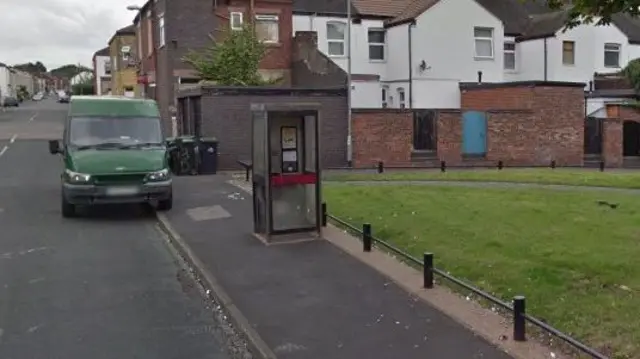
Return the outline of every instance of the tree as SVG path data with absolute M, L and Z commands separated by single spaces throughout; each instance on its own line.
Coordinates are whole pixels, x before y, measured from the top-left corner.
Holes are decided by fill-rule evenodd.
M 33 74 L 39 74 L 46 73 L 47 69 L 42 62 L 38 61 L 36 63 L 28 62 L 29 63 L 19 64 L 15 65 L 14 67 L 20 70 Z
M 559 9 L 566 8 L 568 12 L 567 28 L 571 28 L 583 23 L 588 24 L 605 25 L 610 23 L 611 19 L 614 14 L 627 14 L 633 17 L 638 17 L 640 14 L 640 0 L 549 0 L 545 1 L 551 9 Z M 522 0 L 532 2 L 539 2 L 542 0 Z
M 74 84 L 72 84 L 71 88 L 73 95 L 90 95 L 95 93 L 93 74 L 85 71 L 78 74 Z
M 210 36 L 211 44 L 200 51 L 190 51 L 181 60 L 192 66 L 202 80 L 214 82 L 219 85 L 234 86 L 259 86 L 277 83 L 281 79 L 265 80 L 258 72 L 260 62 L 268 50 L 258 37 L 252 25 L 246 25 L 242 30 L 226 30 L 221 33 L 221 40 L 217 40 L 214 36 Z
M 52 70 L 50 72 L 51 75 L 57 77 L 66 79 L 70 79 L 76 75 L 82 72 L 87 71 L 92 71 L 92 70 L 82 65 L 78 65 L 68 64 Z

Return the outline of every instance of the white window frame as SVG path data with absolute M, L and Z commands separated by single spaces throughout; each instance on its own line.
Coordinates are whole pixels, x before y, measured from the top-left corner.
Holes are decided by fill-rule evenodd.
M 621 44 L 617 43 L 605 43 L 604 46 L 604 67 L 611 68 L 620 68 L 621 52 L 621 48 L 622 48 Z M 617 64 L 615 65 L 610 65 L 606 64 L 606 54 L 608 53 L 616 53 L 617 55 Z
M 244 14 L 241 12 L 231 12 L 229 18 L 230 29 L 236 31 L 242 30 L 243 29 L 244 19 Z M 239 22 L 239 24 L 234 23 L 236 18 Z
M 561 55 L 562 56 L 561 60 L 563 65 L 568 66 L 574 66 L 576 61 L 575 60 L 576 45 L 575 41 L 571 41 L 567 40 L 562 42 Z M 565 59 L 565 44 L 571 44 L 571 62 L 566 62 Z
M 369 59 L 370 61 L 377 62 L 382 62 L 386 61 L 386 32 L 384 29 L 378 28 L 369 28 L 367 32 L 368 41 Z M 382 43 L 372 42 L 369 41 L 369 33 L 371 32 L 377 32 L 382 33 L 384 38 Z M 377 47 L 381 47 L 382 49 L 382 59 L 372 59 L 370 49 L 372 46 Z
M 493 59 L 495 55 L 494 42 L 494 29 L 489 27 L 474 27 L 474 57 L 478 59 Z M 479 55 L 478 52 L 477 42 L 479 41 L 490 42 L 491 55 L 487 56 L 488 55 Z M 479 30 L 482 31 L 490 31 L 491 33 L 490 37 L 481 36 L 477 36 L 475 32 Z
M 165 24 L 164 13 L 158 15 L 158 32 L 159 36 L 158 40 L 159 48 L 165 47 L 166 41 Z
M 397 89 L 398 96 L 399 108 L 403 109 L 406 108 L 406 93 L 404 88 L 401 87 Z
M 506 67 L 506 61 L 504 60 L 503 66 L 506 71 L 516 71 L 517 69 L 516 45 L 514 41 L 505 41 L 503 46 L 504 50 L 503 49 L 505 60 L 507 56 L 508 55 L 513 56 L 513 68 L 510 68 Z M 506 49 L 507 44 L 508 45 L 512 45 L 514 49 Z
M 280 26 L 279 17 L 278 15 L 270 14 L 259 14 L 255 16 L 256 23 L 262 21 L 268 22 L 276 24 L 277 30 L 275 34 L 275 39 L 264 40 L 263 42 L 266 43 L 279 43 L 279 38 Z
M 344 35 L 342 39 L 330 39 L 328 34 L 329 32 L 329 26 L 334 25 L 342 26 L 346 30 L 346 29 L 347 25 L 345 22 L 337 21 L 330 21 L 326 23 L 327 39 L 327 52 L 328 56 L 333 57 L 342 57 L 346 56 L 348 43 L 346 31 L 344 32 Z M 330 54 L 330 43 L 339 43 L 343 44 L 343 54 Z

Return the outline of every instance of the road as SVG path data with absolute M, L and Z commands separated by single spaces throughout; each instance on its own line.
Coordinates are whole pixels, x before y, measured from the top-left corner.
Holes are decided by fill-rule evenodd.
M 60 214 L 60 158 L 48 153 L 47 139 L 60 138 L 67 105 L 45 100 L 38 103 L 26 103 L 18 109 L 0 112 L 0 359 L 82 359 L 91 358 L 190 359 L 229 358 L 219 329 L 220 325 L 171 252 L 156 227 L 155 218 L 135 208 L 106 209 L 88 214 L 85 218 L 63 219 Z

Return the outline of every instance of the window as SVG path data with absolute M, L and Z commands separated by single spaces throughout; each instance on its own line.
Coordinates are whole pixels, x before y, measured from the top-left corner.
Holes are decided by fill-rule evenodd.
M 493 39 L 493 28 L 486 28 L 474 27 L 475 51 L 475 57 L 480 58 L 494 58 Z
M 382 89 L 381 93 L 382 99 L 382 108 L 387 108 L 388 106 L 388 98 L 387 100 L 388 94 L 388 87 L 386 86 L 385 85 Z
M 106 75 L 112 74 L 111 73 L 111 60 L 109 59 L 104 62 L 104 71 Z
M 399 107 L 404 109 L 405 107 L 406 109 L 405 92 L 404 88 L 398 88 L 397 92 L 398 92 Z
M 511 70 L 515 70 L 516 68 L 516 52 L 515 54 L 516 47 L 515 43 L 511 42 L 505 42 L 504 45 L 504 69 Z
M 150 17 L 150 13 L 148 13 L 147 18 L 145 21 L 146 32 L 147 36 L 147 54 L 151 55 L 153 52 L 153 26 L 152 21 Z
M 346 24 L 341 22 L 329 22 L 327 25 L 328 52 L 329 56 L 345 56 L 345 34 Z
M 165 46 L 166 39 L 165 36 L 165 27 L 164 14 L 162 14 L 158 16 L 158 21 L 159 41 L 159 47 L 161 47 Z
M 620 67 L 620 51 L 622 45 L 618 44 L 609 43 L 604 45 L 604 67 L 613 67 L 617 68 Z
M 562 56 L 562 61 L 564 65 L 574 65 L 575 63 L 575 42 L 571 41 L 563 41 Z
M 230 28 L 233 30 L 242 30 L 243 26 L 243 13 L 241 12 L 231 12 L 230 15 Z
M 382 29 L 369 29 L 368 32 L 369 54 L 369 60 L 383 61 L 385 58 L 385 31 Z
M 256 15 L 256 21 L 255 26 L 257 35 L 259 40 L 268 43 L 279 43 L 279 21 L 278 16 L 274 15 Z
M 142 41 L 142 28 L 140 20 L 136 25 L 136 29 L 137 49 L 137 53 L 141 55 L 143 54 Z

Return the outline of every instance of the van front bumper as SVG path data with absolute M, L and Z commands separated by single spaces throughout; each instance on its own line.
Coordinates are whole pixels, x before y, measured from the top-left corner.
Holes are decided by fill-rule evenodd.
M 76 205 L 107 204 L 130 203 L 145 203 L 166 200 L 172 197 L 172 179 L 167 181 L 129 185 L 120 185 L 108 186 L 104 185 L 98 186 L 90 184 L 85 185 L 65 183 L 63 185 L 63 196 L 68 203 Z

